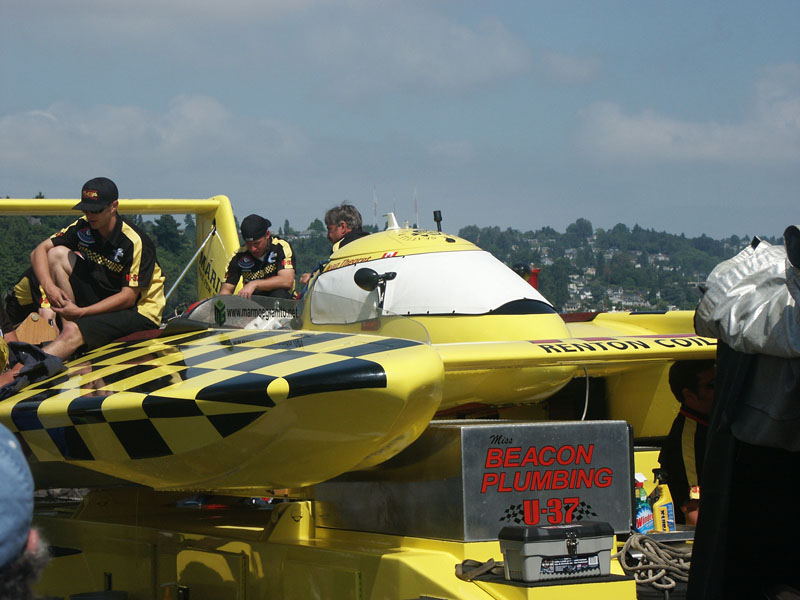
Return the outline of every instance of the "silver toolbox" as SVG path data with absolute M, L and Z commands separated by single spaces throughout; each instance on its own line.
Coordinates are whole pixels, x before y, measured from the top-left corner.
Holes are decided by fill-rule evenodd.
M 501 529 L 499 539 L 504 561 L 506 579 L 530 582 L 610 575 L 610 558 L 614 533 L 612 527 L 606 522 L 588 521 L 564 524 L 527 527 L 523 526 L 507 526 Z

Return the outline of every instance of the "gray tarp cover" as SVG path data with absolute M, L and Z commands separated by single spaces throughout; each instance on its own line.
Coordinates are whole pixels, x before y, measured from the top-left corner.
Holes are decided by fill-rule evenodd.
M 735 350 L 746 353 L 755 353 L 787 358 L 800 357 L 800 309 L 797 304 L 800 299 L 800 232 L 796 226 L 790 226 L 784 233 L 785 247 L 775 246 L 763 241 L 750 245 L 732 258 L 717 265 L 707 279 L 705 292 L 695 314 L 695 329 L 699 335 L 719 339 Z
M 800 370 L 800 309 L 800 270 L 794 265 L 800 265 L 800 229 L 791 225 L 784 233 L 785 247 L 774 246 L 762 241 L 750 245 L 734 257 L 717 265 L 708 278 L 704 294 L 695 314 L 695 328 L 698 334 L 715 338 L 741 353 L 758 355 L 740 389 L 739 404 L 731 425 L 731 431 L 738 440 L 755 445 L 780 448 L 790 451 L 800 451 Z

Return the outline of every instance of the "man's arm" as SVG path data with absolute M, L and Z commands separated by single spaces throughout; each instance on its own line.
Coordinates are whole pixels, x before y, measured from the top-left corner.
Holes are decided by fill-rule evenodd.
M 60 308 L 65 306 L 65 304 L 70 302 L 69 296 L 60 288 L 55 283 L 51 275 L 48 257 L 48 253 L 54 246 L 51 238 L 47 238 L 42 242 L 32 251 L 30 256 L 32 265 L 35 275 L 47 296 L 50 303 L 53 308 Z
M 291 290 L 294 283 L 295 269 L 281 269 L 274 276 L 263 279 L 252 280 L 243 286 L 238 295 L 247 298 L 251 297 L 256 291 L 267 292 L 278 289 L 286 289 Z
M 220 290 L 220 295 L 229 295 L 233 294 L 238 283 L 241 278 L 241 272 L 237 264 L 238 254 L 234 254 L 228 264 L 225 275 L 225 279 Z
M 126 286 L 116 293 L 94 304 L 84 307 L 80 307 L 70 301 L 62 307 L 54 307 L 54 310 L 63 317 L 72 320 L 81 317 L 105 313 L 127 309 L 135 305 L 138 293 L 138 287 L 134 288 Z
M 691 525 L 695 526 L 697 525 L 699 509 L 699 500 L 691 499 L 684 504 L 680 506 L 680 508 L 684 515 L 685 519 L 687 525 Z

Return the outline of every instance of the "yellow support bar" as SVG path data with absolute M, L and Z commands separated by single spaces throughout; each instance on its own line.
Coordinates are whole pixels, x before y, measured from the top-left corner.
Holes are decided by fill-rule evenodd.
M 193 214 L 196 218 L 197 245 L 202 244 L 214 228 L 215 232 L 212 240 L 203 248 L 198 260 L 198 299 L 203 299 L 217 294 L 223 281 L 228 262 L 239 247 L 239 239 L 230 202 L 227 196 L 219 195 L 205 199 L 119 199 L 119 212 L 123 214 Z M 23 199 L 13 198 L 0 201 L 0 216 L 10 216 L 33 215 L 37 216 L 56 215 L 79 215 L 80 211 L 73 210 L 79 199 Z

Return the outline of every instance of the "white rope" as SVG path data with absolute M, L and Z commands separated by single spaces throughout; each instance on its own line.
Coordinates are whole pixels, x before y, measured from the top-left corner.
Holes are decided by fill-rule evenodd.
M 687 583 L 691 561 L 691 550 L 680 550 L 642 534 L 634 533 L 627 540 L 622 550 L 615 555 L 626 574 L 633 575 L 637 583 L 650 584 L 656 589 L 665 590 L 673 589 L 679 581 Z M 633 553 L 641 553 L 641 558 L 634 558 Z

